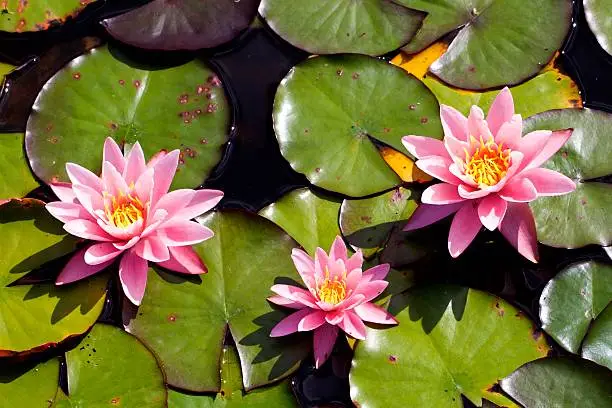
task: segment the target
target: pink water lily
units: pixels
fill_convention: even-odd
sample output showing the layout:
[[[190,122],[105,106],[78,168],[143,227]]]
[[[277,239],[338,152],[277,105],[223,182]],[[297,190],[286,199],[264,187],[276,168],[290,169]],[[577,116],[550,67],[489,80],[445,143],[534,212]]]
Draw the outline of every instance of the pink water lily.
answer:
[[[101,177],[74,163],[66,163],[66,171],[72,183],[57,183],[50,186],[61,201],[47,203],[46,208],[56,218],[64,223],[64,229],[71,234],[84,239],[94,241],[76,253],[69,261],[56,280],[56,285],[64,285],[87,277],[104,269],[120,257],[119,274],[124,293],[133,304],[139,305],[144,295],[147,278],[148,262],[153,262],[172,271],[188,274],[201,274],[206,272],[206,267],[191,246],[212,237],[213,231],[191,220],[214,207],[223,197],[222,191],[181,189],[168,192],[178,166],[179,150],[157,154],[147,164],[140,144],[135,143],[126,158],[112,138],[107,138],[105,142]]]
[[[270,336],[275,337],[283,336],[299,331],[314,331],[314,346],[315,364],[318,369],[329,357],[340,329],[356,339],[365,340],[366,332],[364,321],[381,324],[397,324],[395,318],[383,309],[370,302],[383,292],[389,283],[384,280],[389,271],[389,265],[384,263],[362,272],[363,257],[360,251],[348,258],[347,249],[341,237],[336,237],[329,254],[317,247],[314,259],[300,249],[294,249],[292,255],[293,262],[307,289],[295,286],[280,284],[273,285],[271,290],[277,294],[268,298],[271,303],[298,310],[279,322],[272,330]]]
[[[557,172],[539,167],[563,146],[571,135],[571,130],[555,131],[541,130],[522,135],[522,115],[515,114],[513,99],[509,88],[504,88],[495,99],[486,118],[480,107],[472,106],[468,119],[454,108],[441,105],[441,118],[444,131],[444,141],[418,136],[405,136],[402,141],[408,151],[418,159],[416,166],[442,182],[427,188],[422,195],[422,204],[409,220],[406,230],[413,230],[430,224],[455,213],[449,233],[448,246],[451,256],[458,257],[473,240],[482,226],[492,231],[498,228],[507,240],[525,257],[533,262],[537,262],[538,256],[535,223],[528,203],[542,196],[557,196],[573,192],[577,186],[572,180]]]

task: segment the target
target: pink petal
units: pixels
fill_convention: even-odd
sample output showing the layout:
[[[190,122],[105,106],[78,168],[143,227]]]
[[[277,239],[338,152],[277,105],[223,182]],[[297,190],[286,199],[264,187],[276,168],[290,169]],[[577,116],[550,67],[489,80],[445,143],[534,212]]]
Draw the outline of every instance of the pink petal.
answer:
[[[310,331],[315,329],[321,326],[326,323],[325,318],[326,314],[324,311],[318,310],[312,311],[311,309],[311,313],[303,317],[298,324],[298,331]]]
[[[537,236],[535,222],[529,205],[524,203],[509,203],[506,215],[499,228],[504,237],[517,249],[519,253],[532,262],[537,263],[538,257]]]
[[[469,135],[477,140],[483,139],[485,141],[489,140],[493,136],[484,117],[484,113],[480,107],[474,105],[471,108],[470,113],[468,117],[468,127]]]
[[[329,260],[326,252],[322,248],[317,247],[315,251],[315,256],[314,260],[315,266],[315,279],[317,280],[324,279],[326,270],[328,266]]]
[[[429,204],[441,205],[452,204],[464,201],[464,198],[460,197],[457,186],[455,185],[444,183],[440,183],[431,186],[424,190],[422,194],[421,199],[422,203]]]
[[[312,293],[316,288],[316,281],[314,277],[314,261],[307,253],[300,249],[296,248],[292,250],[292,259],[294,264],[304,283]]]
[[[298,331],[298,324],[304,317],[312,312],[312,310],[308,308],[305,308],[293,313],[283,319],[276,325],[271,329],[270,337],[278,337],[288,335]]]
[[[183,246],[179,247],[169,247],[170,258],[166,261],[158,262],[157,265],[175,272],[187,274],[203,274],[208,272],[207,268],[197,253],[193,249],[191,246]]]
[[[128,186],[125,181],[122,175],[108,162],[103,162],[103,189],[112,196],[117,197],[121,195],[125,195],[129,190]]]
[[[313,342],[315,362],[315,366],[317,369],[322,366],[331,354],[337,338],[338,332],[338,327],[330,324],[325,324],[315,329],[314,334]]]
[[[66,171],[73,185],[76,184],[87,186],[95,190],[100,191],[102,190],[102,184],[100,178],[89,170],[77,164],[73,163],[66,163]]]
[[[102,196],[99,191],[95,190],[88,186],[82,185],[73,185],[73,191],[76,196],[78,201],[92,216],[97,217],[96,212],[99,210],[104,210],[104,200]]]
[[[347,255],[347,249],[342,237],[336,236],[333,242],[329,254],[330,261],[335,263],[338,260],[343,260],[342,265],[348,260]]]
[[[151,157],[147,164],[148,169],[149,168],[153,168],[160,160],[166,156],[167,156],[168,152],[165,150],[160,150]]]
[[[390,264],[379,264],[363,272],[362,279],[363,282],[368,282],[375,281],[384,280],[388,273],[390,269]]]
[[[452,257],[456,258],[466,249],[476,236],[482,226],[476,210],[475,203],[472,202],[463,206],[454,217],[450,228],[448,240],[448,249]]]
[[[440,105],[440,115],[445,136],[451,136],[460,141],[468,141],[468,133],[467,118],[457,110],[447,105]]]
[[[67,183],[59,182],[57,183],[53,183],[49,184],[49,186],[57,197],[64,202],[73,202],[77,199],[72,189],[72,183]]]
[[[444,139],[444,144],[448,154],[451,159],[455,162],[463,162],[466,157],[466,152],[469,147],[469,143],[461,141],[451,136],[446,136]]]
[[[343,331],[356,339],[361,340],[365,340],[366,334],[366,328],[363,322],[357,315],[357,314],[351,311],[347,311],[344,315],[344,318],[338,325]]]
[[[432,224],[449,216],[459,210],[464,204],[464,201],[446,205],[437,205],[423,204],[419,205],[410,218],[403,231],[412,231]]]
[[[142,237],[136,236],[130,239],[126,242],[113,242],[113,246],[118,249],[122,251],[124,251],[131,248],[137,244],[141,238]]]
[[[382,324],[398,324],[397,320],[387,311],[371,303],[364,303],[353,309],[360,319],[373,323]]]
[[[519,150],[524,156],[520,171],[528,166],[533,167],[532,163],[534,159],[538,157],[550,140],[553,132],[546,130],[541,130],[528,133],[521,140]]]
[[[351,271],[358,268],[361,268],[363,264],[363,255],[360,249],[358,249],[355,254],[352,255],[345,263],[347,271]]]
[[[149,203],[151,200],[153,189],[153,183],[154,169],[150,168],[145,171],[137,180],[134,187],[134,191],[137,197],[144,203]]]
[[[510,121],[514,114],[514,104],[512,95],[509,89],[506,86],[496,97],[489,110],[487,118],[488,125],[493,135],[496,135],[503,123]]]
[[[125,160],[122,152],[120,148],[115,141],[111,137],[107,137],[104,144],[103,157],[103,161],[107,161],[111,163],[119,172],[123,172],[125,165]]]
[[[519,149],[521,141],[522,135],[522,116],[518,114],[513,116],[510,121],[503,123],[496,135],[495,138],[497,145],[502,145],[509,148],[513,150]]]
[[[464,172],[457,163],[454,163],[449,166],[449,171],[456,177],[462,181],[462,183],[471,187],[478,187],[477,183],[474,182],[471,176],[466,175]]]
[[[376,280],[378,281],[364,282],[359,285],[353,296],[356,296],[360,294],[364,296],[364,300],[354,303],[361,303],[368,302],[374,299],[380,295],[387,287],[389,283],[383,280]],[[342,305],[348,308],[349,306],[349,302],[346,302],[346,305]],[[350,303],[354,306],[355,304]]]
[[[154,203],[165,194],[167,193],[173,180],[177,168],[180,151],[178,150],[173,150],[154,164],[154,179],[152,201]]]
[[[268,297],[267,300],[277,305],[294,309],[302,309],[306,307],[308,307],[307,306],[303,304],[286,298],[279,295],[275,295]]]
[[[527,170],[521,174],[532,183],[537,191],[538,196],[555,196],[562,195],[573,192],[576,188],[576,184],[571,179],[560,173],[555,171],[543,168],[533,168],[535,169]]]
[[[152,216],[148,216],[146,221],[147,225],[144,230],[141,234],[141,237],[145,237],[152,234],[162,223],[166,221],[167,217],[167,212],[161,209],[157,209]]]
[[[351,291],[355,289],[362,280],[363,276],[363,274],[360,268],[356,268],[348,273],[345,281],[346,287],[346,291],[347,293],[351,293]]]
[[[88,247],[84,255],[84,261],[89,265],[98,265],[106,262],[112,260],[121,254],[124,250],[119,250],[110,243],[98,243],[100,244],[95,244]]]
[[[127,251],[122,258],[119,267],[119,275],[125,296],[135,305],[139,306],[144,295],[147,279],[148,265],[148,261],[138,256],[131,251]]]
[[[79,250],[75,255],[74,254],[62,270],[56,280],[55,285],[61,285],[68,284],[88,277],[96,273],[101,271],[113,262],[112,260],[95,265],[90,265],[85,262],[84,257],[87,248]]]
[[[316,300],[310,292],[302,288],[290,285],[282,284],[276,284],[271,287],[271,291],[290,300],[298,302],[306,305],[312,308],[316,308]]]
[[[174,217],[176,214],[187,206],[195,195],[195,191],[190,189],[181,189],[172,191],[167,194],[163,195],[156,203],[154,211],[158,209],[162,209],[166,211],[168,218]]]
[[[568,140],[571,136],[573,131],[572,129],[553,131],[548,141],[544,147],[536,156],[532,158],[530,163],[526,167],[527,169],[539,167],[543,164],[559,150]]]
[[[157,263],[166,261],[170,259],[170,254],[167,245],[159,238],[154,236],[150,236],[140,240],[132,249],[136,255],[149,261]]]
[[[468,200],[472,200],[484,197],[490,194],[491,192],[489,189],[476,187],[476,188],[463,184],[458,186],[458,195],[464,199]]]
[[[79,219],[83,219],[93,221],[93,217],[91,215],[82,205],[70,202],[55,201],[57,202],[46,203],[45,207],[50,214],[57,219],[64,223],[74,220]]]
[[[483,226],[484,226],[491,231],[495,230],[503,219],[507,208],[507,202],[499,197],[497,194],[491,194],[478,203],[478,215]]]
[[[143,230],[144,222],[142,219],[138,220],[126,228],[120,228],[110,224],[107,221],[98,219],[97,221],[97,225],[108,234],[113,237],[121,241],[127,241],[140,234]]]
[[[537,190],[532,182],[528,178],[519,177],[512,180],[498,193],[501,198],[507,201],[516,202],[529,202],[535,200],[538,196]]]
[[[163,226],[156,230],[156,234],[166,246],[184,246],[197,244],[211,238],[214,234],[212,230],[194,221],[180,220],[174,219],[163,224]]]
[[[203,189],[201,190],[195,190],[194,195],[187,205],[175,215],[177,218],[188,219],[193,219],[213,209],[222,199],[224,195],[223,191],[208,189]]]
[[[449,170],[449,166],[454,163],[450,159],[438,157],[428,157],[428,158],[419,160],[416,162],[417,168],[418,167],[426,173],[446,183],[458,185],[462,182],[458,178],[451,174]]]
[[[69,233],[75,236],[85,239],[97,241],[101,241],[108,242],[116,240],[108,234],[98,226],[98,224],[92,221],[85,219],[75,219],[65,223],[63,227]]]
[[[122,173],[123,178],[128,185],[135,183],[138,179],[147,169],[146,163],[143,151],[138,141],[133,146],[126,158],[126,165]]]
[[[448,157],[448,154],[442,141],[430,137],[416,136],[405,136],[401,139],[403,144],[410,154],[418,159],[422,159],[426,157],[435,156]]]
[[[332,325],[336,325],[340,323],[344,318],[345,314],[343,310],[334,310],[328,312],[325,317],[328,324]]]

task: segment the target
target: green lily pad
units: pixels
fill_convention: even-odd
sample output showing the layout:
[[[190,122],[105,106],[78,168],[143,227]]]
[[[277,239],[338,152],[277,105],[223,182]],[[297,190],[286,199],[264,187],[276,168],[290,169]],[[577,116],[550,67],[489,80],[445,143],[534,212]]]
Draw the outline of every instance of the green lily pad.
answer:
[[[340,209],[340,200],[313,192],[307,188],[302,188],[290,192],[260,211],[259,214],[273,222],[282,228],[304,248],[307,252],[313,256],[316,248],[321,247],[327,251],[331,246],[336,236],[340,235],[338,224],[338,216]]]
[[[270,287],[286,278],[296,281],[300,279],[291,261],[291,251],[298,244],[272,223],[261,217],[242,212],[214,212],[197,220],[215,232],[214,237],[194,247],[208,268],[209,274],[201,276],[181,276],[151,269],[148,276],[147,293],[140,308],[130,316],[131,307],[128,302],[124,302],[127,330],[139,338],[156,353],[166,374],[168,384],[192,391],[220,391],[219,364],[225,336],[228,330],[235,342],[240,356],[245,391],[273,382],[286,376],[295,369],[310,350],[311,337],[298,335],[275,339],[269,337],[270,330],[286,313],[272,308],[265,298],[271,294]],[[190,333],[193,335],[176,335],[180,333]]]
[[[215,400],[213,396],[207,395],[198,395],[186,394],[170,389],[168,391],[168,408],[215,408]]]
[[[17,133],[12,134],[0,134],[0,173],[2,176],[0,179],[0,204],[4,200],[14,198],[21,198],[39,186],[28,165],[25,156],[23,144],[24,138],[23,134]]]
[[[296,2],[289,0],[263,0],[259,8],[259,12],[274,31],[291,44],[314,54],[356,53],[360,54],[379,55],[395,50],[409,41],[417,30],[422,20],[422,13],[403,7],[386,0],[364,0],[356,2],[352,0],[328,0]]]
[[[593,323],[582,345],[582,354],[583,358],[593,361],[612,370],[612,340],[612,302],[606,308]]]
[[[311,58],[293,68],[282,82],[277,91],[273,115],[275,132],[283,155],[295,170],[306,175],[310,182],[322,188],[354,197],[364,196],[380,192],[401,184],[400,178],[384,161],[373,141],[384,143],[399,151],[404,151],[400,138],[408,134],[425,135],[441,139],[443,134],[439,118],[439,106],[433,94],[417,79],[391,64],[370,57],[355,55],[336,56]]]
[[[544,330],[565,349],[573,353],[580,353],[580,348],[586,335],[590,339],[589,342],[594,345],[605,339],[608,343],[607,352],[604,347],[597,351],[590,347],[590,354],[608,354],[603,360],[612,361],[612,345],[609,337],[603,337],[610,328],[611,316],[610,311],[601,316],[603,321],[598,323],[600,314],[612,301],[612,266],[592,261],[586,261],[568,266],[553,278],[544,289],[540,299],[540,317]]]
[[[61,395],[55,406],[59,408],[70,407],[89,407],[116,406],[149,408],[166,407],[167,394],[163,374],[158,365],[154,355],[134,337],[116,327],[98,323],[78,346],[66,353],[66,360],[69,396]]]
[[[0,370],[0,399],[3,407],[26,407],[39,408],[48,407],[55,397],[58,385],[60,368],[58,359],[54,358],[45,362],[37,364],[36,363],[4,364]]]
[[[38,96],[27,124],[26,149],[32,168],[38,177],[48,183],[52,181],[68,181],[65,169],[65,162],[75,162],[95,172],[101,169],[103,141],[107,137],[112,137],[120,144],[140,141],[147,158],[162,150],[182,149],[180,165],[171,188],[192,188],[201,184],[221,158],[223,145],[228,139],[231,111],[219,79],[211,69],[198,60],[173,68],[149,71],[135,68],[115,58],[107,47],[101,47],[77,58],[48,81]]]
[[[63,287],[57,287],[52,283],[32,285],[7,286],[25,275],[29,272],[47,262],[68,254],[75,249],[76,239],[65,234],[61,223],[50,216],[41,202],[33,200],[24,200],[20,202],[12,201],[0,207],[0,234],[3,238],[3,255],[0,259],[0,322],[0,357],[22,352],[43,350],[71,337],[84,333],[92,326],[102,311],[106,295],[107,278],[103,274],[81,282]]]
[[[512,85],[520,83],[539,72],[553,57],[555,53],[561,46],[570,28],[572,8],[572,2],[568,0],[543,0],[536,2],[527,2],[520,0],[473,0],[460,2],[452,0],[392,0],[399,4],[428,13],[420,29],[404,50],[410,53],[419,51],[449,32],[460,29],[444,55],[433,63],[430,68],[431,72],[446,82],[454,86],[467,89],[485,89],[505,85]]]
[[[608,0],[583,0],[584,9],[587,22],[591,30],[594,34],[597,40],[601,46],[608,54],[612,55],[612,18],[610,18],[610,11],[612,8],[612,1]]]
[[[524,406],[532,408],[565,407],[596,408],[609,407],[612,402],[612,393],[609,388],[612,381],[612,373],[607,369],[585,360],[581,360],[567,357],[541,359],[524,365],[501,382],[502,389],[512,397]]]
[[[16,67],[12,65],[0,62],[0,78],[2,78],[15,69]]]
[[[176,2],[171,0],[155,0],[136,9],[112,18],[104,20],[102,23],[113,37],[125,43],[138,47],[148,49],[175,50],[194,50],[214,47],[229,41],[236,37],[249,26],[257,14],[258,0],[222,0],[206,1],[196,0]]]
[[[555,130],[573,128],[573,133],[568,142],[543,166],[562,173],[574,180],[577,186],[573,193],[556,197],[543,197],[532,202],[531,206],[536,222],[538,240],[544,244],[555,247],[576,248],[592,244],[608,246],[612,243],[612,228],[605,228],[612,224],[612,185],[595,179],[612,174],[612,163],[609,159],[612,149],[612,140],[609,136],[609,131],[612,126],[612,114],[590,109],[564,109],[550,111],[530,117],[525,122],[524,133],[541,129]]]
[[[0,24],[0,31],[16,32],[37,31],[41,31],[63,23],[69,18],[73,18],[78,14],[89,4],[94,2],[94,0],[47,0],[43,2],[18,0],[6,0],[1,3]]]
[[[388,310],[400,321],[398,326],[384,330],[368,329],[366,340],[357,344],[350,377],[352,399],[357,405],[372,407],[405,407],[409,406],[462,407],[461,394],[478,406],[486,399],[499,405],[512,404],[509,400],[492,388],[500,380],[525,363],[546,355],[549,349],[543,336],[534,331],[534,324],[520,311],[500,298],[476,290],[453,286],[431,286],[414,288],[390,299]],[[397,384],[402,384],[403,392],[397,393]]]

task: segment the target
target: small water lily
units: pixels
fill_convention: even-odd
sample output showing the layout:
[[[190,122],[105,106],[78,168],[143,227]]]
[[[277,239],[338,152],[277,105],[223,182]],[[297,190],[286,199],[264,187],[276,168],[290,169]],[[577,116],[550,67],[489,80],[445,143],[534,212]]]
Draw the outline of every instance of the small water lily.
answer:
[[[384,279],[389,271],[389,265],[384,263],[362,272],[363,254],[359,251],[349,258],[342,238],[338,236],[333,243],[329,255],[322,248],[317,248],[314,259],[300,249],[293,249],[292,259],[307,289],[295,286],[280,284],[273,285],[271,290],[277,294],[268,298],[271,303],[298,310],[279,322],[272,330],[270,336],[275,337],[283,336],[299,331],[314,331],[314,346],[315,364],[318,369],[329,357],[340,329],[356,339],[365,340],[366,332],[364,321],[381,324],[397,324],[395,318],[386,311],[370,302],[384,291],[388,284]]]
[[[476,236],[482,225],[491,231],[498,228],[508,241],[524,256],[533,262],[537,262],[538,256],[535,223],[528,203],[542,196],[556,196],[573,192],[576,187],[573,181],[560,173],[539,167],[564,145],[571,135],[571,130],[555,131],[541,130],[522,135],[522,117],[514,112],[513,98],[509,89],[505,87],[495,99],[486,118],[480,107],[472,106],[468,119],[454,108],[441,105],[441,117],[445,136],[443,141],[417,136],[405,136],[403,142],[408,151],[418,159],[416,166],[442,182],[427,188],[422,195],[422,204],[411,218],[405,230],[413,230],[430,224],[456,212],[449,233],[448,246],[451,256],[456,257],[462,253]]]
[[[135,143],[126,158],[112,138],[107,138],[105,142],[101,177],[74,163],[66,163],[66,171],[72,183],[57,183],[50,186],[61,201],[47,203],[46,208],[56,218],[64,223],[64,229],[71,234],[94,242],[88,245],[73,256],[58,276],[55,284],[63,285],[85,278],[102,270],[121,256],[119,267],[119,277],[125,294],[132,303],[139,305],[144,295],[149,261],[176,272],[190,274],[203,274],[207,269],[191,246],[212,237],[213,231],[191,220],[214,207],[223,197],[222,191],[181,189],[168,192],[178,165],[179,150],[157,154],[147,164],[140,144]]]

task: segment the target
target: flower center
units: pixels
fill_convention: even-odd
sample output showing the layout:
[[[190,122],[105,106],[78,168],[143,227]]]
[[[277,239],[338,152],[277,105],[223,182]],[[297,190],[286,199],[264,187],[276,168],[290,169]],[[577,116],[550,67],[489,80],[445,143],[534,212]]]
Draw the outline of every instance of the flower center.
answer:
[[[346,284],[344,279],[341,279],[336,276],[331,280],[329,276],[329,271],[326,271],[326,275],[325,279],[322,283],[318,288],[317,292],[320,300],[332,305],[336,305],[346,298]]]
[[[111,202],[105,205],[105,211],[108,219],[111,224],[118,228],[124,229],[127,228],[139,220],[144,219],[144,206],[140,200],[128,194],[127,196],[113,197],[111,198]]]
[[[506,174],[510,165],[510,149],[504,149],[503,144],[497,145],[492,137],[485,143],[483,139],[477,140],[471,136],[471,150],[474,152],[470,155],[466,148],[465,174],[470,176],[479,185],[493,186],[497,184]]]

